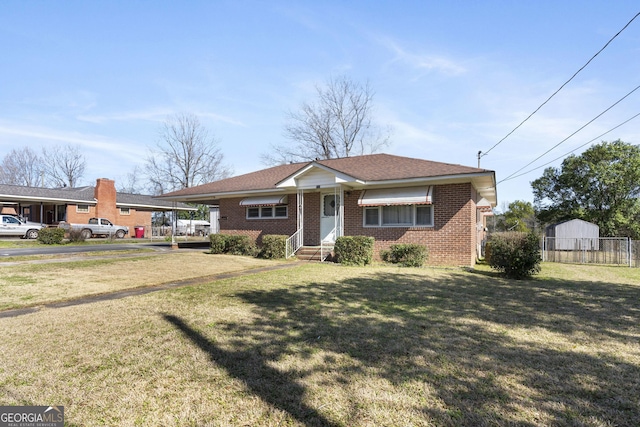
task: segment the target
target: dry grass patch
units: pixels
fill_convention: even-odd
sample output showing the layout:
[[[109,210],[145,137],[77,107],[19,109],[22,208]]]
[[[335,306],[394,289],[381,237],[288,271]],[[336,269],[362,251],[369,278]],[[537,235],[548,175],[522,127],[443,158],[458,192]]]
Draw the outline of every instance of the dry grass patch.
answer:
[[[299,267],[118,300],[52,310],[0,320],[0,404],[64,404],[68,425],[351,426],[487,426],[492,425],[628,426],[640,424],[640,297],[639,280],[630,285],[614,270],[596,270],[607,273],[608,281],[570,280],[570,273],[558,268],[564,279],[555,279],[551,273],[556,267],[543,266],[543,278],[524,281],[505,281],[488,272],[469,272],[458,270],[339,267],[334,265],[306,264]]]
[[[50,264],[0,265],[0,310],[23,307],[128,289],[150,286],[180,280],[248,269],[272,264],[275,262],[246,257],[237,257],[222,255],[213,255],[194,251],[192,252],[172,252],[158,253],[152,256],[124,257],[85,260],[86,255],[82,254],[73,261]]]

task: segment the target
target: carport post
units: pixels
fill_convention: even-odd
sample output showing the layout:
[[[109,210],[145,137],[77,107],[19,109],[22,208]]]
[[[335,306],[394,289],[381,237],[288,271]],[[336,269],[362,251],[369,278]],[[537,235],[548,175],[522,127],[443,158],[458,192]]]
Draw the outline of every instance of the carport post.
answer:
[[[178,202],[174,201],[172,203],[172,232],[171,245],[172,249],[176,249],[178,248],[177,244],[175,240],[175,236],[177,228],[177,217],[176,213],[177,203]]]

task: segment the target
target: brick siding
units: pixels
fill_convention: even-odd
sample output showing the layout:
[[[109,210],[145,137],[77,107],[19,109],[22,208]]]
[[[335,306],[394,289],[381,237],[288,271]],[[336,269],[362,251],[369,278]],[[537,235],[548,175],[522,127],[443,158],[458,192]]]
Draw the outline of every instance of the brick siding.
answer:
[[[220,217],[219,221],[221,234],[227,234],[246,235],[250,237],[259,245],[262,243],[262,236],[275,234],[289,236],[295,233],[297,229],[296,210],[296,194],[290,194],[288,198],[288,218],[256,219],[246,219],[246,207],[240,206],[240,202],[244,197],[224,199],[220,200]]]
[[[428,265],[462,265],[467,266],[475,264],[475,204],[472,198],[472,185],[467,183],[435,186],[433,195],[434,227],[363,227],[362,210],[357,204],[361,191],[352,191],[350,195],[345,195],[345,212],[344,235],[362,235],[374,237],[375,241],[374,252],[377,260],[381,250],[388,249],[392,244],[401,243],[413,243],[427,246],[429,252]]]
[[[394,243],[414,243],[426,245],[429,250],[428,265],[457,265],[469,266],[475,264],[477,239],[476,222],[476,193],[470,183],[435,186],[433,195],[434,227],[363,227],[363,208],[357,204],[361,191],[345,191],[344,204],[344,235],[362,235],[374,237],[375,241],[374,252],[377,260],[381,250],[387,249]],[[296,230],[296,194],[289,194],[288,219],[246,220],[246,207],[239,206],[242,198],[221,199],[220,204],[220,233],[249,235],[259,245],[264,234],[277,234],[292,235]],[[304,194],[304,245],[318,245],[320,238],[320,193],[314,192]]]

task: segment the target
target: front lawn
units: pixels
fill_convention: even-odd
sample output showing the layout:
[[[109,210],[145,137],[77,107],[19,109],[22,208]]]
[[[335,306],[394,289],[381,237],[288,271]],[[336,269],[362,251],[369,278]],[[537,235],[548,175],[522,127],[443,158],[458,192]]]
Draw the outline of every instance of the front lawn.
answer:
[[[354,426],[457,426],[510,425],[623,426],[640,425],[640,269],[543,264],[541,276],[527,281],[505,281],[489,271],[467,271],[459,269],[372,267],[363,268],[311,263],[292,268],[122,299],[43,311],[19,317],[0,319],[0,405],[64,405],[67,425]],[[142,273],[126,279],[135,282]]]

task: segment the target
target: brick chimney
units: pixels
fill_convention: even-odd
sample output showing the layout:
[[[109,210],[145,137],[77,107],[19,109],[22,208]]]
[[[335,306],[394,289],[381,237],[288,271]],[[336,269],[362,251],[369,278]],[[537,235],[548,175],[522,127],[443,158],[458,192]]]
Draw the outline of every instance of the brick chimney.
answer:
[[[94,196],[97,200],[96,209],[96,216],[106,218],[113,222],[115,222],[117,218],[116,199],[115,181],[105,178],[97,179]]]

